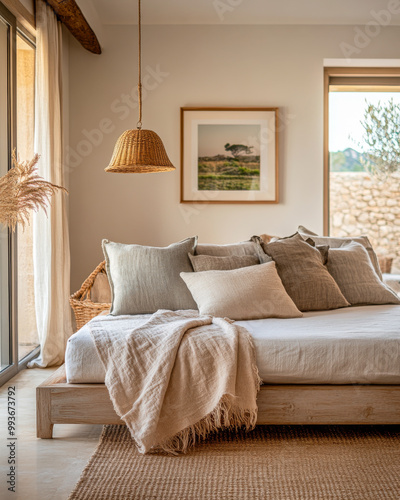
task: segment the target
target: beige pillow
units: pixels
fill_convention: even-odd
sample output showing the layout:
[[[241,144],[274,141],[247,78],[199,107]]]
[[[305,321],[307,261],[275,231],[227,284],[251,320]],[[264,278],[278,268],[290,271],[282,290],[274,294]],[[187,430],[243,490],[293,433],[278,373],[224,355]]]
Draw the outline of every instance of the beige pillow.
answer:
[[[180,273],[197,303],[200,313],[220,317],[227,317],[233,320],[247,320],[273,317],[280,318],[287,318],[302,317],[301,313],[287,294],[277,273],[275,263],[271,262],[254,266],[228,271],[206,271],[195,273]]]
[[[238,256],[234,255],[230,256],[220,256],[198,255],[194,256],[189,253],[188,255],[194,271],[197,272],[212,270],[231,270],[255,265],[259,264],[259,258],[255,255],[250,255]]]
[[[341,292],[338,286],[323,263],[323,258],[319,250],[307,243],[297,232],[295,235],[270,243],[265,247],[266,251],[276,263],[279,275],[287,292],[297,306],[301,311],[324,310],[334,309],[349,306],[348,302]]]
[[[377,256],[374,251],[372,246],[367,236],[349,237],[335,237],[319,236],[314,233],[303,226],[299,226],[298,229],[299,234],[306,239],[310,238],[314,241],[316,245],[329,245],[330,248],[339,248],[344,244],[348,243],[352,241],[359,243],[366,248],[372,264],[378,276],[382,281],[382,275]]]
[[[196,309],[196,304],[180,277],[181,272],[193,272],[188,253],[193,253],[196,243],[196,237],[192,237],[164,248],[122,244],[103,240],[102,245],[106,261],[106,269],[112,292],[112,299],[111,315],[126,315],[153,313],[160,309],[174,310],[185,309]]]
[[[356,242],[349,242],[339,248],[333,248],[329,249],[327,266],[328,270],[338,285],[343,294],[352,305],[369,304],[400,304],[400,300],[379,278],[371,264],[367,251],[362,245]]]
[[[195,251],[195,255],[225,256],[229,256],[234,255],[238,256],[249,255],[258,255],[257,242],[252,241],[247,241],[231,244],[220,245],[214,244],[197,244]]]
[[[400,277],[399,275],[389,274],[384,277],[384,281],[385,285],[389,287],[393,292],[400,296]]]

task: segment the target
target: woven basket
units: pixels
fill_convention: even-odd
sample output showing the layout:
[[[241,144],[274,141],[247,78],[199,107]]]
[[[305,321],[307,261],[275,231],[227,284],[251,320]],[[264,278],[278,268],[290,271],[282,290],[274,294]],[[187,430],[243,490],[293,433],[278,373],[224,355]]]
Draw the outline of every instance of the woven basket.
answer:
[[[394,259],[393,258],[393,257],[382,256],[378,256],[379,265],[382,273],[389,274],[391,271],[392,264]]]
[[[105,261],[102,261],[84,282],[79,290],[72,295],[69,300],[75,315],[77,328],[78,330],[93,318],[101,313],[110,309],[111,307],[111,303],[96,303],[91,301],[90,295],[96,276],[100,273],[106,274]]]

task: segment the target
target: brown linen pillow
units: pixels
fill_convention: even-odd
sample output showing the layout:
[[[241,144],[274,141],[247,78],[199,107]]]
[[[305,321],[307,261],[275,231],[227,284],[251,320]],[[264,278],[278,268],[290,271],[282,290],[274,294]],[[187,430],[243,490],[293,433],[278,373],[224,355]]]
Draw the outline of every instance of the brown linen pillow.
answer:
[[[389,289],[379,278],[372,265],[366,249],[360,243],[354,242],[349,242],[338,248],[333,248],[329,249],[327,266],[328,270],[338,285],[341,291],[346,298],[352,305],[371,304],[400,304],[400,300],[398,296]]]
[[[279,318],[290,318],[301,317],[302,315],[286,292],[278,275],[274,261],[262,264],[228,271],[207,271],[192,273],[180,273],[181,277],[185,282],[198,306],[200,313],[220,317],[227,317],[233,320],[246,320],[268,318],[272,317]]]
[[[266,251],[276,263],[279,275],[287,292],[300,311],[325,310],[349,306],[348,302],[341,292],[338,286],[324,265],[320,251],[304,241],[300,234],[296,233],[295,235],[270,243],[265,247]]]
[[[231,270],[256,265],[260,263],[258,256],[254,255],[235,256],[235,255],[217,257],[219,256],[199,255],[193,255],[189,253],[188,255],[194,271],[197,272],[213,270]]]
[[[299,225],[298,230],[299,234],[305,239],[310,238],[314,241],[316,245],[329,245],[330,248],[340,248],[343,244],[348,243],[352,241],[359,243],[366,248],[372,264],[379,278],[382,280],[382,274],[379,265],[378,259],[376,254],[367,236],[347,237],[335,237],[319,236],[314,233],[303,226]]]
[[[317,250],[320,252],[322,259],[324,265],[326,265],[328,261],[328,257],[329,247],[328,245],[316,245]],[[314,246],[313,244],[312,246]]]

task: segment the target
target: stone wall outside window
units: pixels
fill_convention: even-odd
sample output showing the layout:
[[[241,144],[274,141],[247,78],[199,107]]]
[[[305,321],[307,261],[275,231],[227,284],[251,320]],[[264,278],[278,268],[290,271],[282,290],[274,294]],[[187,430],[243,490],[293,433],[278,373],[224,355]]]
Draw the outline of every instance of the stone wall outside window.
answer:
[[[400,273],[400,174],[397,174],[385,182],[380,182],[366,173],[353,173],[331,172],[330,177],[330,235],[335,236],[351,236],[367,234],[377,254],[381,256],[389,256],[394,257],[392,273]]]

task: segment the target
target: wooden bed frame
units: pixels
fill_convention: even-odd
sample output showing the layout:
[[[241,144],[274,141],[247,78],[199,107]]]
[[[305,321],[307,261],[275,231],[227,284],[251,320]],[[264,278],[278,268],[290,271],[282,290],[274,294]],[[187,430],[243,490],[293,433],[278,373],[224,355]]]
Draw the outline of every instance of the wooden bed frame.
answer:
[[[400,424],[400,385],[263,385],[258,396],[258,424],[274,425],[323,424]],[[37,388],[37,438],[52,438],[54,424],[124,424],[115,412],[105,384],[67,384],[64,364]]]

